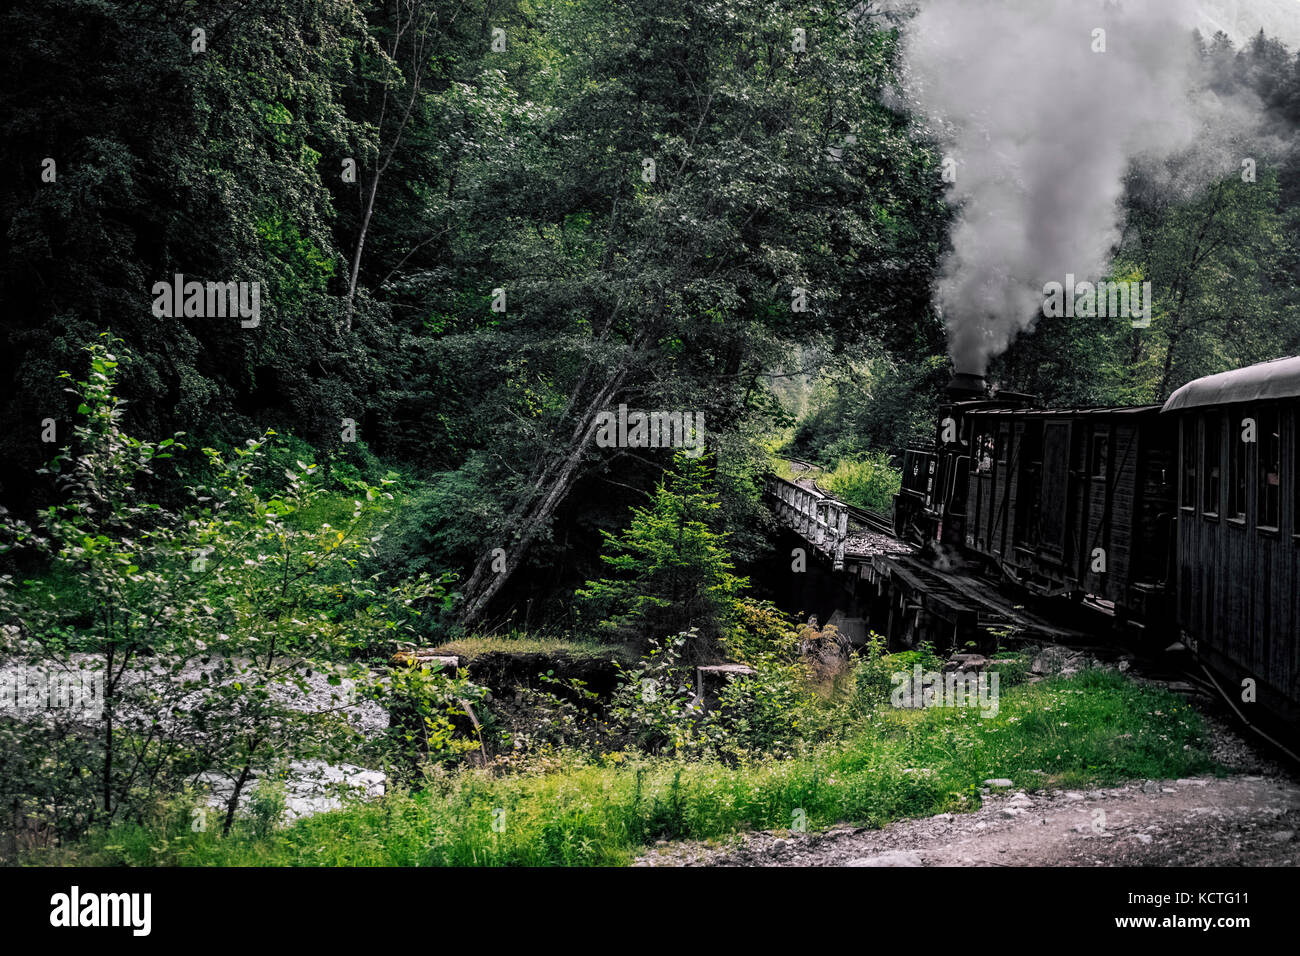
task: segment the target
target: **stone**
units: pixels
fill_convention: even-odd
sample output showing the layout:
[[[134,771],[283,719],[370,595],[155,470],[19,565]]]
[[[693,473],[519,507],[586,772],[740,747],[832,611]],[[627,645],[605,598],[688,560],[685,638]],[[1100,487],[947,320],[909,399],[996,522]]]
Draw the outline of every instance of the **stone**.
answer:
[[[1049,675],[1065,675],[1076,673],[1082,665],[1083,659],[1082,655],[1066,647],[1055,645],[1050,645],[1042,649],[1032,662],[1031,669],[1036,674]]]

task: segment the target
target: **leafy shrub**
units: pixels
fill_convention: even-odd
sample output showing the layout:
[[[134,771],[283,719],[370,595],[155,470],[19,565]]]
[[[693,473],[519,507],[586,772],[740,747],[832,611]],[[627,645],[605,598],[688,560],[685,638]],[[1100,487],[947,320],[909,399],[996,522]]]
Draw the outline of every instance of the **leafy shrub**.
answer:
[[[277,776],[268,775],[259,779],[252,789],[247,810],[244,817],[249,833],[255,838],[264,838],[283,823],[287,807],[287,791],[282,774]]]
[[[788,648],[770,649],[749,659],[755,674],[729,676],[714,705],[705,711],[706,702],[694,686],[690,670],[683,666],[681,654],[689,635],[680,635],[668,642],[656,642],[638,666],[625,669],[610,712],[610,724],[628,743],[652,754],[667,753],[687,757],[721,756],[731,759],[760,755],[785,756],[800,750],[805,739],[824,737],[834,723],[834,708],[825,704],[810,685],[804,663],[789,656]]]
[[[732,756],[766,755],[780,757],[798,752],[805,738],[818,736],[823,727],[821,698],[808,686],[806,671],[800,664],[780,659],[775,653],[752,662],[756,674],[732,676],[721,692],[717,709],[707,715],[711,739],[718,741],[722,754]]]
[[[856,671],[856,699],[860,708],[871,709],[883,702],[887,702],[894,685],[893,675],[902,672],[912,672],[916,665],[921,665],[923,672],[940,671],[944,662],[935,652],[931,644],[923,643],[916,649],[891,654],[885,653],[886,641],[881,635],[871,632],[861,654],[861,658]]]
[[[412,660],[408,665],[394,667],[388,676],[375,679],[363,688],[367,696],[381,704],[393,718],[380,740],[368,743],[368,749],[402,784],[418,784],[426,778],[431,766],[457,764],[470,752],[484,749],[480,722],[476,710],[488,697],[487,689],[470,681],[467,676],[447,673],[437,667],[427,668]]]
[[[724,643],[729,659],[743,663],[749,663],[771,653],[793,657],[797,651],[798,639],[796,629],[783,612],[770,601],[746,598],[737,601],[734,606],[736,627],[727,635]]]
[[[824,488],[851,505],[880,512],[891,512],[893,505],[893,497],[901,488],[901,471],[891,466],[889,456],[882,454],[870,454],[864,459],[855,461],[841,460],[836,467],[821,483]]]
[[[405,638],[423,610],[446,599],[444,582],[420,574],[390,588],[357,570],[374,551],[375,519],[392,499],[384,487],[368,487],[353,499],[340,524],[312,521],[312,509],[326,493],[312,464],[296,460],[272,495],[259,491],[273,432],[228,454],[203,448],[207,468],[183,511],[143,501],[140,489],[160,462],[183,448],[174,438],[155,443],[133,438],[122,429],[123,403],[115,394],[118,362],[108,337],[89,346],[90,374],[69,389],[81,399],[73,441],[51,464],[66,499],[40,513],[38,527],[0,516],[4,546],[45,560],[52,574],[19,584],[0,576],[0,655],[35,668],[58,672],[82,671],[102,681],[102,715],[78,722],[55,710],[35,719],[7,723],[1,744],[0,803],[65,837],[124,816],[138,819],[160,794],[174,791],[206,772],[232,781],[224,829],[229,831],[247,783],[287,760],[344,758],[355,752],[360,736],[338,701],[304,707],[314,674],[326,674],[330,686],[371,678],[356,656]],[[55,586],[73,601],[52,600]]]
[[[668,752],[686,754],[697,752],[707,746],[708,741],[701,738],[700,727],[702,712],[682,661],[683,652],[691,635],[683,633],[665,641],[651,638],[649,650],[637,665],[628,667],[616,662],[622,681],[615,692],[610,712],[610,722],[637,747],[651,753]]]
[[[999,673],[999,686],[1003,688],[1024,682],[1030,676],[1033,658],[1031,654],[1023,652],[999,651],[990,658],[989,671]]]

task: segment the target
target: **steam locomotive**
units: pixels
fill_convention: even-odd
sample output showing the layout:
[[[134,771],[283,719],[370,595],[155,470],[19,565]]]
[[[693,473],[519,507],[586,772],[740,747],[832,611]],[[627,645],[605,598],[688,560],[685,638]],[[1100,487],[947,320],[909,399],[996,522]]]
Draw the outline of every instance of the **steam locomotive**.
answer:
[[[987,389],[981,376],[960,372],[951,379],[933,443],[910,445],[903,458],[903,485],[893,501],[896,536],[994,571],[1034,596],[1082,600],[1113,610],[1116,620],[1154,639],[1180,639],[1237,707],[1260,708],[1292,729],[1300,727],[1300,357],[1289,357],[1191,381],[1162,404],[1131,407],[1040,408],[1032,395]]]

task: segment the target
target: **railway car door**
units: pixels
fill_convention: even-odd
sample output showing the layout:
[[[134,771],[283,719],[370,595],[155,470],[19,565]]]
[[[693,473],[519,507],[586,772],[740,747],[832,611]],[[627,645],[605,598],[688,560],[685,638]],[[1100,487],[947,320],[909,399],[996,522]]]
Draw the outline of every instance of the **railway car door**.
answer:
[[[1040,550],[1059,561],[1063,561],[1069,524],[1070,486],[1070,465],[1072,442],[1072,426],[1068,420],[1047,422],[1044,427],[1043,440],[1041,493],[1039,501],[1040,513]]]
[[[1015,507],[1015,542],[1017,547],[1036,549],[1041,536],[1041,478],[1043,463],[1042,430],[1041,422],[1028,421],[1024,424],[1019,446],[1022,472],[1019,477],[1017,500]]]
[[[947,464],[947,472],[944,483],[943,516],[940,527],[939,540],[942,545],[954,547],[962,547],[967,519],[968,479],[971,457],[957,454],[946,456]]]

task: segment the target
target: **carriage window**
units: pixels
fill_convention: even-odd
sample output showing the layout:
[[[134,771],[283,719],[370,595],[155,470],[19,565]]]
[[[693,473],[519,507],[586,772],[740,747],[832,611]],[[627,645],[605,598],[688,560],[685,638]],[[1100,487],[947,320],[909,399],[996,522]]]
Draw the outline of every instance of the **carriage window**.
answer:
[[[986,433],[976,435],[971,459],[973,471],[980,474],[986,474],[991,473],[993,467],[994,453],[994,438],[992,434]]]
[[[1246,477],[1248,473],[1247,458],[1249,444],[1242,439],[1242,429],[1239,419],[1229,417],[1228,462],[1229,468],[1227,517],[1244,521],[1246,514]]]
[[[1258,503],[1257,525],[1276,529],[1279,523],[1280,495],[1280,428],[1278,412],[1274,409],[1260,411],[1257,422],[1258,460]]]
[[[1105,434],[1095,434],[1092,439],[1092,444],[1090,472],[1093,478],[1105,480],[1108,473],[1107,469],[1109,456],[1109,436]]]
[[[1195,507],[1196,482],[1196,422],[1190,418],[1186,418],[1183,425],[1182,460],[1182,481],[1180,497],[1180,505],[1185,508],[1191,509]]]
[[[1205,450],[1204,459],[1205,478],[1202,510],[1205,514],[1217,516],[1220,508],[1222,421],[1219,416],[1207,416],[1205,423],[1204,446]]]

